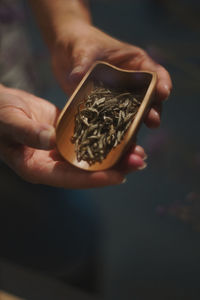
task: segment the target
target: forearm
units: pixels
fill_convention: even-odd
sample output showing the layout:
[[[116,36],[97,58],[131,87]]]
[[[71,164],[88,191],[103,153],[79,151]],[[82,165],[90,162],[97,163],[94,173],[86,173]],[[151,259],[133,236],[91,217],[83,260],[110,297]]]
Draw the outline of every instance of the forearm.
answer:
[[[29,0],[42,32],[45,40],[50,49],[53,47],[54,43],[58,41],[64,35],[71,34],[69,33],[76,29],[76,24],[81,22],[91,24],[91,18],[88,6],[87,0]]]

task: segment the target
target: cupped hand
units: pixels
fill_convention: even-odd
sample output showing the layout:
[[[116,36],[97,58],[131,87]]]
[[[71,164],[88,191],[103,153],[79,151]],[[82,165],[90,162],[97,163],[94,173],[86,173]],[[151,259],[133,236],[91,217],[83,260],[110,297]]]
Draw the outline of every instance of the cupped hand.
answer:
[[[149,112],[145,120],[146,125],[149,127],[158,127],[160,124],[161,102],[169,96],[172,87],[172,83],[169,75],[165,68],[153,61],[143,49],[120,41],[115,39],[96,28],[88,24],[78,21],[73,23],[73,27],[67,27],[60,33],[54,46],[51,50],[52,57],[52,61],[54,72],[61,86],[66,93],[70,95],[78,83],[95,60],[103,60],[122,68],[136,70],[156,71],[158,78],[156,89],[156,100]]]
[[[16,172],[20,176],[28,182],[66,188],[87,188],[118,184],[124,180],[124,176],[128,173],[135,170],[142,169],[145,165],[144,160],[145,154],[143,149],[139,146],[133,146],[120,163],[114,168],[106,171],[96,172],[89,172],[81,170],[64,161],[56,150],[55,125],[60,111],[51,103],[45,100],[23,91],[0,86],[0,158]]]

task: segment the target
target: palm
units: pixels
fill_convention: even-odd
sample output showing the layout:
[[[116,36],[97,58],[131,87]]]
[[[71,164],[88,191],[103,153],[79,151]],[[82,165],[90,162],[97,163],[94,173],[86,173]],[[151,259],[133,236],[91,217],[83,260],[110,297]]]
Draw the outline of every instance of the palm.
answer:
[[[23,157],[27,156],[26,161],[23,161],[23,165],[21,165],[21,169],[23,173],[19,175],[25,176],[25,179],[35,183],[45,184],[53,186],[69,188],[86,188],[111,184],[113,184],[115,181],[119,183],[123,177],[118,171],[110,170],[110,171],[90,173],[79,169],[74,167],[67,162],[62,159],[56,150],[47,151],[31,149],[25,146],[24,150]]]

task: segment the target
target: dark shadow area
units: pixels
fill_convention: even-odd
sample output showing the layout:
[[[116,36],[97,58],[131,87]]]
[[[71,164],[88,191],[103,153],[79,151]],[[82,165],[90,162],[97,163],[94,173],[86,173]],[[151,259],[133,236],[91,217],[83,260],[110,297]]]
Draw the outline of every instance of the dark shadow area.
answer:
[[[1,238],[0,257],[14,263],[49,276],[55,277],[70,284],[92,292],[96,291],[97,287],[97,270],[98,264],[97,259],[98,245],[100,237],[99,226],[98,213],[94,204],[82,194],[77,191],[65,190],[44,186],[30,184],[22,180],[3,164],[0,164],[0,175],[1,179],[0,188],[1,192],[0,211],[0,234]]]

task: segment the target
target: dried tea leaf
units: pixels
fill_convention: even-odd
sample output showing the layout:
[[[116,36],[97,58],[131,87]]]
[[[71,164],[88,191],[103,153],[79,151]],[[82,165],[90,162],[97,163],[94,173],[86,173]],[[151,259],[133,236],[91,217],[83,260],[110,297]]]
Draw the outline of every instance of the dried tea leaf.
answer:
[[[107,154],[121,142],[126,132],[130,126],[136,114],[141,103],[141,100],[138,96],[126,91],[121,92],[104,87],[100,82],[91,92],[84,103],[79,104],[75,120],[74,134],[71,140],[75,145],[75,149],[78,161],[82,160],[87,161],[89,165],[99,162],[106,158]]]

